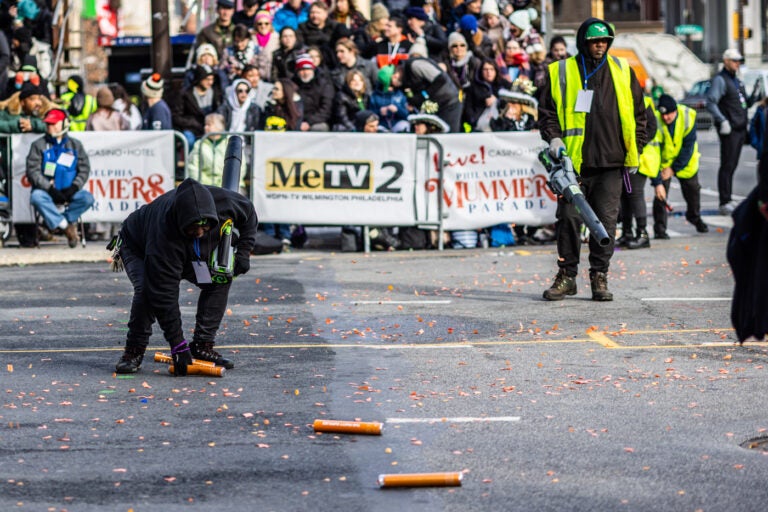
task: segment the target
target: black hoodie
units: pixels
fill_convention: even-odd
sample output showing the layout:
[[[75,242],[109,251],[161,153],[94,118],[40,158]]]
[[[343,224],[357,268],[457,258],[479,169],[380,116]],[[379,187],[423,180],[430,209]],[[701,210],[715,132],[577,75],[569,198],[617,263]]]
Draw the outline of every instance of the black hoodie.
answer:
[[[604,63],[588,80],[587,87],[594,92],[590,113],[586,117],[582,155],[582,173],[602,169],[623,167],[626,153],[622,137],[617,98],[608,64]],[[557,114],[557,108],[551,94],[551,78],[548,72],[546,84],[542,87],[539,108],[539,126],[543,140],[549,142],[555,138],[563,138]],[[596,61],[590,57],[585,38],[586,29],[594,23],[602,23],[607,26],[610,34],[614,36],[613,27],[602,19],[590,18],[582,23],[577,33],[577,42],[578,54],[571,58],[576,59],[582,80],[585,74],[589,75],[600,65],[600,61]],[[642,89],[633,70],[630,70],[636,129],[636,141],[639,155],[648,140],[646,129],[647,123]],[[582,67],[582,55],[585,60]],[[605,58],[612,58],[607,53]],[[621,108],[629,108],[623,104]]]
[[[164,194],[129,215],[123,223],[120,233],[124,244],[138,257],[143,259],[145,276],[143,287],[144,299],[160,325],[167,341],[177,344],[183,339],[179,306],[179,283],[183,279],[196,283],[192,262],[198,260],[193,239],[184,235],[184,228],[205,218],[213,228],[199,240],[200,259],[206,262],[219,241],[219,223],[231,218],[234,226],[240,232],[236,244],[238,257],[250,257],[250,251],[254,245],[257,227],[257,216],[251,201],[241,194],[218,187],[203,185],[188,177],[179,187]]]

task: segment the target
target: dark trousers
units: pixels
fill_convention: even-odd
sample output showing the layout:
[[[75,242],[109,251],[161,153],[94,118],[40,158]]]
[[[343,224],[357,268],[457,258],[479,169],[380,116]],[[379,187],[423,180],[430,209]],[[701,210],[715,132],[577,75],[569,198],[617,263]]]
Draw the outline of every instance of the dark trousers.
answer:
[[[631,192],[627,192],[626,187],[622,188],[621,201],[621,216],[623,229],[623,233],[631,236],[632,230],[632,222],[634,218],[638,232],[635,235],[639,235],[640,231],[645,230],[647,225],[647,209],[644,197],[644,188],[648,177],[638,172],[630,175]]]
[[[583,170],[580,178],[581,188],[588,202],[605,228],[610,238],[610,243],[605,247],[601,247],[593,237],[589,237],[589,253],[590,272],[607,272],[614,251],[616,227],[623,181],[621,168],[615,169]],[[556,230],[557,234],[558,266],[569,276],[577,276],[580,257],[582,220],[574,206],[567,203],[562,197],[558,199]]]
[[[700,191],[701,187],[698,178],[698,174],[688,179],[682,179],[678,178],[683,196],[686,203],[686,218],[691,224],[695,224],[701,219],[700,212]],[[666,233],[667,228],[667,212],[665,203],[654,197],[653,206],[654,228],[654,234]],[[671,178],[662,182],[668,195],[671,181]]]
[[[133,346],[145,349],[148,345],[155,319],[144,298],[143,289],[145,270],[144,261],[136,255],[124,244],[119,251],[127,274],[134,290],[128,327],[126,346]],[[229,290],[231,283],[226,284],[196,284],[201,291],[198,301],[195,327],[193,337],[193,342],[200,342],[213,341],[217,332],[226,309]],[[190,283],[195,281],[189,276]]]
[[[746,136],[746,130],[736,130],[727,135],[719,135],[720,143],[720,166],[718,172],[719,205],[723,205],[729,203],[732,198],[732,190],[733,176],[735,172]]]
[[[450,126],[450,133],[463,133],[461,119],[464,103],[457,101],[441,106],[438,112],[438,116]]]

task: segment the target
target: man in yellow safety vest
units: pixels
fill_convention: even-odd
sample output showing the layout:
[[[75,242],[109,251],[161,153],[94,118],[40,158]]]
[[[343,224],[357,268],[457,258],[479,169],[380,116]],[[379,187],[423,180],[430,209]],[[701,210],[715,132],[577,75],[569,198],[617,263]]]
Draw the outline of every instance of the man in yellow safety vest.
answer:
[[[578,54],[565,60],[557,61],[549,65],[547,81],[542,88],[539,106],[539,121],[542,138],[549,143],[549,153],[556,159],[566,154],[571,158],[585,197],[610,236],[610,243],[603,247],[591,237],[589,243],[590,281],[593,301],[614,300],[607,284],[607,274],[615,243],[614,239],[623,182],[629,182],[629,175],[637,172],[640,163],[639,157],[648,139],[646,128],[647,123],[642,88],[626,60],[608,55],[614,36],[614,29],[602,19],[591,18],[583,22],[577,33]],[[551,287],[544,292],[544,299],[554,301],[577,293],[576,279],[580,257],[582,221],[576,207],[560,198],[558,202],[557,221],[558,272]]]
[[[655,198],[653,204],[654,228],[655,239],[668,239],[667,228],[667,213],[666,206],[669,187],[673,175],[678,179],[687,207],[685,217],[701,233],[708,233],[708,226],[703,221],[700,214],[700,186],[698,175],[700,154],[698,148],[695,123],[696,111],[683,105],[678,105],[671,96],[664,94],[659,98],[658,109],[661,120],[659,125],[662,136],[661,147],[661,171],[658,177],[650,180],[655,189]]]

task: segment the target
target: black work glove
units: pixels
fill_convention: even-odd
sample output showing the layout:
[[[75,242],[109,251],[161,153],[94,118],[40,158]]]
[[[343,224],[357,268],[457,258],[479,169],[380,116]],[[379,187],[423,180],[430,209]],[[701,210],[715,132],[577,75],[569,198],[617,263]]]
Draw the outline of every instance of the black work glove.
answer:
[[[71,201],[71,200],[74,195],[78,190],[77,186],[73,185],[70,185],[61,191],[64,196],[66,199],[66,201]]]
[[[245,250],[238,250],[235,256],[234,265],[234,276],[238,276],[244,274],[248,272],[250,268],[250,256],[249,251]]]
[[[61,190],[54,188],[56,187],[51,187],[48,192],[52,199],[55,204],[61,204],[66,203],[67,199]]]
[[[191,352],[186,340],[183,340],[174,345],[171,341],[171,352],[174,368],[174,376],[183,376],[187,375],[187,367],[193,363]]]

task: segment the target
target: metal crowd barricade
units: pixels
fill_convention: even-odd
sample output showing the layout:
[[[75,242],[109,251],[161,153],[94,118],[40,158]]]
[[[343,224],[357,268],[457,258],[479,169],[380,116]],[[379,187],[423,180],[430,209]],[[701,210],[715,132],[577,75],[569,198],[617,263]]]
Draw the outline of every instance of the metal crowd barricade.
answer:
[[[11,163],[10,140],[10,134],[0,134],[0,192],[6,199],[0,203],[0,246],[4,246],[6,242],[10,237],[12,233],[13,224],[12,205],[12,188],[13,176]]]

